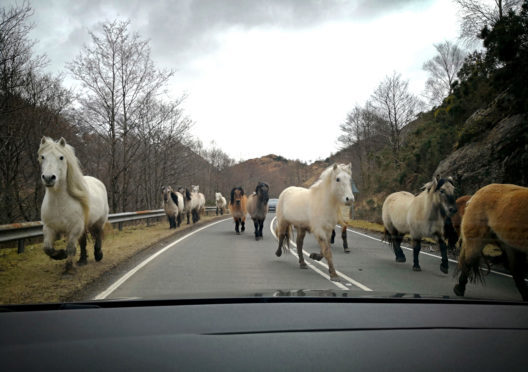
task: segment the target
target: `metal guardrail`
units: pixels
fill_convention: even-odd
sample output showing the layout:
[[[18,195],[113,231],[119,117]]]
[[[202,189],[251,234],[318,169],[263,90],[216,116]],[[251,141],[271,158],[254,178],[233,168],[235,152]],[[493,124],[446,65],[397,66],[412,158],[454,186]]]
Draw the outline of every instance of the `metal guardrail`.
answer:
[[[31,222],[14,223],[12,224],[0,225],[0,243],[15,241],[18,241],[18,253],[23,253],[24,249],[24,243],[25,239],[40,237],[44,235],[42,230],[43,224],[41,221],[33,221]],[[121,230],[123,222],[127,222],[146,219],[148,224],[149,219],[164,217],[165,213],[163,209],[159,209],[157,210],[149,210],[109,214],[108,218],[108,222],[114,224],[118,224],[118,229]],[[205,207],[206,214],[216,211],[216,207]]]

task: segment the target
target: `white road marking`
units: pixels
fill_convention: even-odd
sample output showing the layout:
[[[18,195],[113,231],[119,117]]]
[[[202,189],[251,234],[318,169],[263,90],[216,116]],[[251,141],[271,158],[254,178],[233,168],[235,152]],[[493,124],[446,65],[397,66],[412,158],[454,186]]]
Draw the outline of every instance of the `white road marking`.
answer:
[[[381,242],[385,244],[389,244],[389,243],[380,239],[376,238],[373,237],[363,233],[360,233],[349,228],[347,228],[347,231],[349,231],[358,235],[362,236]],[[507,277],[512,278],[512,275],[511,275],[493,270],[489,271],[494,274]],[[422,254],[440,259],[441,259],[441,257],[436,255],[421,251],[420,250],[420,255]],[[411,251],[413,251],[412,247],[407,247],[401,244],[401,248]],[[458,261],[453,259],[448,259],[449,262],[453,263],[458,264]],[[482,271],[487,271],[487,268],[480,267]],[[528,278],[524,280],[528,282]],[[337,225],[340,227],[342,226]]]
[[[231,219],[227,218],[222,220],[209,224],[194,231],[190,233],[185,235],[177,240],[171,243],[159,251],[149,257],[140,263],[124,275],[111,285],[104,291],[98,294],[93,300],[100,300],[106,298],[126,281],[137,272],[146,265],[154,259],[166,251],[182,241],[187,238],[207,228],[217,224]]]
[[[307,266],[328,280],[329,280],[339,288],[345,290],[349,290],[349,288],[341,283],[337,282],[331,281],[329,275],[323,272],[308,262],[306,262]],[[336,273],[351,284],[365,291],[371,291],[373,290],[342,273],[336,270]],[[273,228],[273,224],[277,217],[274,217],[270,225],[270,230],[273,236],[278,240],[278,239]],[[318,261],[313,261],[316,263],[328,269],[328,265],[322,262]],[[299,258],[296,252],[289,248],[290,253],[292,253],[295,257]],[[297,247],[296,243],[290,240],[290,244]],[[311,255],[303,249],[303,253],[308,256]]]

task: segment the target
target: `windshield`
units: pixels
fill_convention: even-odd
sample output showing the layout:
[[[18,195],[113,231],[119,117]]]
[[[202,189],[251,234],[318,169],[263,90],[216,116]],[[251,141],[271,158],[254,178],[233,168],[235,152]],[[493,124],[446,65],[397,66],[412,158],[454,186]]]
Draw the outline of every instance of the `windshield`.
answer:
[[[525,1],[274,1],[23,1],[7,0],[0,7],[0,303],[7,304],[105,300],[240,296],[328,295],[334,291],[348,297],[363,296],[511,300],[528,300],[525,271],[528,248],[527,108],[528,6]]]

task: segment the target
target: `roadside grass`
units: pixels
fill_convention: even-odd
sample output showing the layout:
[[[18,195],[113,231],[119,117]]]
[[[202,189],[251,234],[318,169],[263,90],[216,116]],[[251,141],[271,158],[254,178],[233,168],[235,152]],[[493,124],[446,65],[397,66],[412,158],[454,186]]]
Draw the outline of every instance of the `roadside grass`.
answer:
[[[177,230],[169,230],[167,223],[164,219],[160,222],[147,227],[145,222],[123,227],[122,231],[115,229],[105,229],[105,238],[103,242],[103,260],[95,263],[93,256],[93,242],[89,240],[87,246],[88,264],[80,267],[75,265],[75,275],[63,275],[65,261],[54,261],[44,254],[41,243],[26,246],[23,254],[17,254],[17,248],[5,248],[0,250],[0,304],[51,303],[68,301],[76,292],[80,290],[140,251],[173,234],[190,229],[193,225],[182,224]],[[55,248],[65,248],[65,240],[60,240],[55,243]],[[213,216],[202,216],[199,225],[216,217]],[[80,255],[80,250],[77,245],[76,262]]]

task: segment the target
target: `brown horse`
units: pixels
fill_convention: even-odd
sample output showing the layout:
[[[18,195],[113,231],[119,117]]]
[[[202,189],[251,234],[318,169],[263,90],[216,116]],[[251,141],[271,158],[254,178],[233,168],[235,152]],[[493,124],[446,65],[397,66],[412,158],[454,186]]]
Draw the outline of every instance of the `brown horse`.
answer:
[[[235,230],[237,235],[240,235],[239,226],[241,224],[241,231],[244,232],[245,230],[245,222],[247,211],[246,205],[247,203],[247,198],[244,194],[244,190],[240,187],[234,187],[231,191],[231,196],[229,205],[229,209],[234,219],[235,223]]]
[[[259,182],[254,193],[249,196],[247,202],[247,209],[254,223],[255,231],[255,239],[258,240],[263,238],[262,232],[264,224],[265,219],[268,211],[269,189],[269,185],[263,182]]]
[[[455,295],[464,296],[468,280],[474,281],[481,279],[480,262],[483,257],[482,251],[486,244],[497,244],[505,254],[515,283],[524,301],[528,301],[528,289],[524,279],[526,271],[526,253],[528,253],[528,188],[510,184],[490,184],[477,191],[468,202],[461,227],[462,249],[459,257],[458,270],[460,271],[459,282],[454,288]]]
[[[465,212],[466,205],[472,195],[465,195],[458,198],[456,201],[457,212],[451,217],[447,217],[444,228],[444,235],[448,242],[449,249],[453,250],[455,249],[460,236],[461,222]]]

